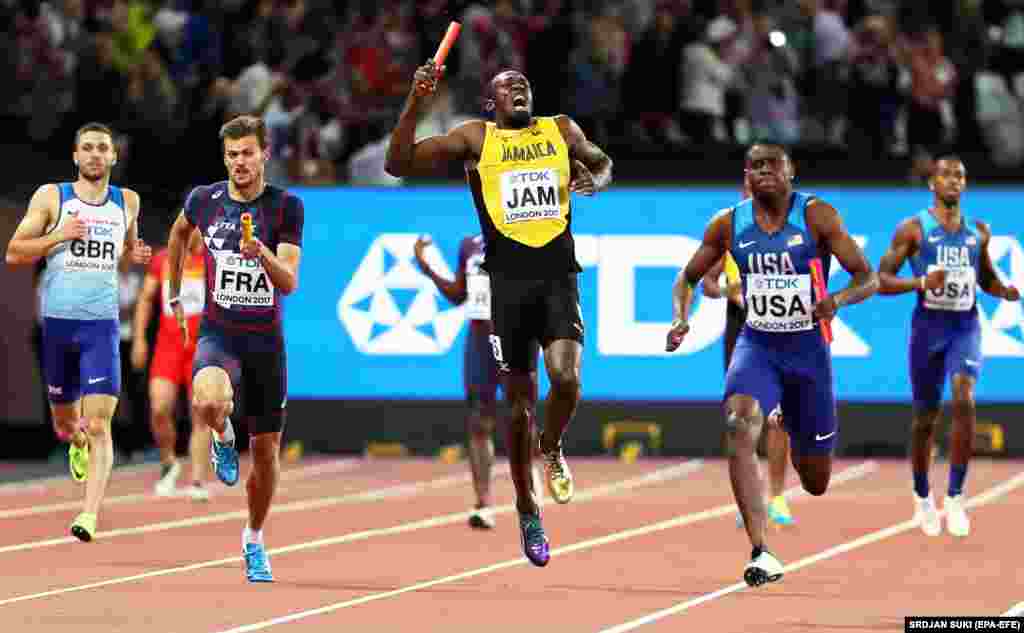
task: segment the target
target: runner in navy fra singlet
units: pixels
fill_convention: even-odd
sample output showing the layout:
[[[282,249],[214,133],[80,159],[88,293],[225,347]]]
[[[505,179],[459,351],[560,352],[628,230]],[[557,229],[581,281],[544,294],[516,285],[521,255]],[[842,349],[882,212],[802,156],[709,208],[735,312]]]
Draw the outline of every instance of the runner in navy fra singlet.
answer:
[[[463,379],[466,399],[470,409],[466,424],[468,437],[468,458],[476,496],[476,504],[469,518],[469,526],[479,529],[492,529],[495,524],[492,510],[491,475],[494,458],[493,434],[497,423],[497,391],[500,384],[497,365],[492,352],[490,338],[494,331],[491,316],[491,295],[490,276],[482,266],[485,254],[485,246],[483,234],[463,238],[460,244],[455,280],[448,280],[439,275],[429,264],[424,254],[425,249],[431,242],[429,238],[420,237],[414,245],[414,255],[421,270],[447,299],[457,305],[463,305],[469,328],[467,333],[463,359]],[[534,489],[540,494],[539,467],[533,464]],[[533,356],[539,355],[539,346],[533,342]],[[535,371],[533,375],[535,393],[537,388]]]
[[[879,264],[881,294],[917,293],[917,302],[912,316],[909,356],[914,412],[912,424],[911,455],[914,492],[914,518],[929,537],[941,534],[941,518],[930,490],[928,477],[935,431],[947,379],[951,381],[953,424],[948,487],[944,505],[948,531],[954,536],[967,537],[971,526],[961,501],[972,445],[976,420],[974,390],[982,365],[981,330],[977,307],[977,287],[1003,300],[1016,301],[1021,297],[1016,288],[1004,285],[998,278],[987,250],[992,232],[986,223],[969,218],[960,208],[960,198],[966,186],[966,172],[963,162],[953,155],[937,159],[928,187],[934,192],[933,206],[900,223],[889,249]],[[913,276],[899,278],[898,272],[909,258]]]
[[[746,173],[753,197],[717,214],[709,223],[702,244],[673,284],[674,322],[667,339],[666,350],[677,350],[689,328],[687,321],[695,285],[729,251],[739,267],[747,313],[727,374],[724,403],[731,453],[729,458],[730,478],[753,550],[743,578],[751,587],[781,579],[784,566],[765,546],[766,511],[763,488],[755,450],[763,421],[779,404],[784,412],[783,424],[791,439],[793,464],[806,491],[816,496],[826,492],[832,469],[832,452],[838,438],[830,352],[819,331],[818,319],[830,320],[839,307],[864,300],[877,290],[877,278],[859,246],[851,238],[835,209],[813,195],[792,191],[793,165],[781,146],[755,144],[747,154]],[[853,278],[848,287],[828,297],[817,296],[812,289],[811,262],[818,257],[823,263],[825,280],[833,254]]]
[[[287,376],[282,321],[282,298],[297,288],[304,213],[300,198],[264,181],[265,165],[269,157],[266,128],[262,119],[243,115],[226,123],[220,131],[229,181],[193,189],[171,231],[169,246],[171,303],[185,340],[189,332],[180,297],[184,253],[191,231],[197,227],[204,237],[207,294],[193,368],[193,418],[211,427],[215,433],[210,452],[216,474],[225,484],[234,485],[238,479],[238,457],[230,415],[237,410],[246,417],[251,436],[252,468],[247,486],[250,519],[243,531],[242,547],[249,582],[271,582],[273,578],[263,542],[262,530],[279,477],[278,457],[287,399]],[[243,216],[252,217],[252,239],[244,239]]]

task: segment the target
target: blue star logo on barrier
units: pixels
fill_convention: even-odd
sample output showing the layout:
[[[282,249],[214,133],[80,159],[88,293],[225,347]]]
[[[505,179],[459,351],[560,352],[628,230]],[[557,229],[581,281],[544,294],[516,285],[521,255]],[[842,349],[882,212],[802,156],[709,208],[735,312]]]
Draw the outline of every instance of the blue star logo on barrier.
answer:
[[[449,305],[429,279],[420,272],[414,260],[413,247],[418,236],[414,234],[382,234],[374,240],[341,296],[337,304],[338,317],[357,349],[366,354],[377,355],[438,355],[446,353],[451,347],[463,324],[464,316],[462,308]],[[453,275],[436,247],[432,244],[427,247],[425,255],[438,274],[450,279]]]

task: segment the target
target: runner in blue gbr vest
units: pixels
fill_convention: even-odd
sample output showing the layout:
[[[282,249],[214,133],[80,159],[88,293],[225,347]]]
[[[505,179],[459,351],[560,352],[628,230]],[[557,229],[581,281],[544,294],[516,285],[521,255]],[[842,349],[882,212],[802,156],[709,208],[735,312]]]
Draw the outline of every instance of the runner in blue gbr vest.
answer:
[[[960,200],[966,185],[966,172],[963,162],[953,155],[937,159],[928,186],[935,196],[932,207],[902,221],[878,267],[882,294],[918,293],[911,324],[909,359],[914,408],[911,438],[911,460],[915,497],[915,520],[929,537],[941,534],[941,519],[929,488],[929,470],[936,425],[947,376],[951,380],[953,424],[948,489],[944,504],[948,531],[955,536],[967,536],[971,526],[961,501],[976,421],[974,391],[982,364],[981,333],[976,297],[977,287],[1000,299],[1019,301],[1019,290],[1000,282],[987,250],[992,233],[986,223],[968,218],[961,210]],[[898,272],[908,258],[912,269],[912,277],[898,277]]]
[[[708,225],[701,245],[673,284],[674,321],[667,337],[666,350],[677,350],[689,328],[688,317],[696,283],[730,250],[739,268],[747,313],[727,374],[724,398],[727,432],[732,449],[729,459],[730,480],[753,550],[743,578],[750,587],[776,581],[784,575],[782,563],[767,550],[764,488],[755,451],[762,426],[767,414],[781,404],[784,426],[791,438],[793,464],[807,493],[820,496],[827,490],[832,468],[832,454],[838,437],[830,351],[819,330],[818,319],[831,319],[840,307],[862,301],[876,292],[879,282],[863,252],[847,232],[836,209],[816,197],[792,190],[794,168],[784,148],[760,143],[748,150],[745,168],[753,196],[717,214]],[[853,278],[846,288],[824,298],[812,292],[811,260],[821,258],[826,279],[833,254]]]

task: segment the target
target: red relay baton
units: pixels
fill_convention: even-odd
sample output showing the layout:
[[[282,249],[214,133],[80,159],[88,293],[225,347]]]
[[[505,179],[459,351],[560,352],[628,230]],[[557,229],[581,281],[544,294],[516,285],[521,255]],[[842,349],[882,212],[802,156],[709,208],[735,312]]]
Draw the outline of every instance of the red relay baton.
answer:
[[[461,30],[461,26],[460,22],[452,21],[449,26],[444,37],[438,47],[433,59],[436,66],[441,68],[451,48],[455,42]]]
[[[824,278],[822,262],[820,258],[814,258],[810,260],[810,267],[814,289],[819,300],[823,300],[828,297],[828,293]],[[819,325],[824,339],[827,344],[831,344],[833,340],[833,335],[830,321],[825,319],[819,319]]]

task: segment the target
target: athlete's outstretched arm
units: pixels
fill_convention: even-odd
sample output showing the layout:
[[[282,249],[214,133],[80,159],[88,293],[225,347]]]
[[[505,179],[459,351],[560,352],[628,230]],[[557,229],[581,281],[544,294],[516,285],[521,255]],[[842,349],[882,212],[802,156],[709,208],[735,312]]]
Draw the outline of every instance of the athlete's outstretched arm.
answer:
[[[997,274],[991,259],[988,249],[991,238],[991,228],[985,223],[977,220],[976,225],[982,238],[980,249],[980,260],[978,285],[987,293],[995,297],[1011,301],[1020,301],[1020,293],[1017,287],[1004,285]]]
[[[429,237],[420,236],[414,245],[414,256],[421,272],[429,278],[443,295],[454,305],[460,305],[467,300],[467,284],[465,271],[466,255],[465,245],[460,249],[458,267],[454,281],[443,278],[431,268],[424,255],[424,248],[432,242]]]
[[[17,228],[8,245],[5,258],[7,264],[12,265],[32,264],[45,256],[55,245],[71,240],[84,238],[88,233],[84,222],[77,217],[68,218],[60,228],[43,235],[51,220],[58,213],[59,199],[58,188],[54,185],[43,185],[33,194],[25,215]]]
[[[449,161],[471,159],[471,146],[468,135],[474,131],[482,136],[483,123],[479,121],[470,121],[450,130],[447,134],[429,137],[417,142],[415,138],[415,128],[427,97],[435,92],[440,71],[431,59],[425,64],[418,68],[414,76],[413,85],[397,123],[391,134],[386,157],[385,171],[395,177],[432,174],[446,171]]]
[[[852,278],[847,287],[840,291],[829,295],[829,300],[821,302],[816,306],[816,312],[820,318],[830,318],[839,307],[861,302],[876,293],[879,285],[878,276],[873,270],[861,247],[855,242],[845,227],[839,214],[831,205],[819,200],[812,201],[814,213],[809,215],[817,226],[818,233],[828,245],[830,251]]]
[[[575,121],[565,115],[558,117],[557,122],[568,147],[571,164],[571,172],[570,191],[577,192],[586,195],[591,195],[606,188],[612,181],[612,160],[602,149],[588,139]]]
[[[678,273],[673,285],[672,293],[673,299],[673,323],[666,342],[666,351],[673,351],[678,348],[689,329],[688,318],[694,295],[693,289],[701,280],[725,255],[731,230],[730,223],[730,215],[726,210],[716,215],[706,228],[701,245],[684,268]]]
[[[914,218],[905,220],[898,226],[888,250],[879,262],[879,294],[888,295],[896,295],[927,288],[938,288],[944,284],[945,270],[936,270],[924,277],[913,276],[904,278],[897,275],[907,259],[918,252],[922,237],[919,223]]]

